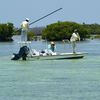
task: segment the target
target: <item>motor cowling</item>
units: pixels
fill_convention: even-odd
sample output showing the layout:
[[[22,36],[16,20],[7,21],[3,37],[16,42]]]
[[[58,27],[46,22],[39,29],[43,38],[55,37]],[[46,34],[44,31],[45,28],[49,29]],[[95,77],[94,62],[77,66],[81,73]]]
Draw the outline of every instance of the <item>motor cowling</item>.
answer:
[[[27,55],[28,55],[30,50],[29,49],[27,46],[23,46],[23,48],[22,46],[17,54],[14,53],[14,57],[10,60],[19,60],[21,58],[24,60],[26,60]]]

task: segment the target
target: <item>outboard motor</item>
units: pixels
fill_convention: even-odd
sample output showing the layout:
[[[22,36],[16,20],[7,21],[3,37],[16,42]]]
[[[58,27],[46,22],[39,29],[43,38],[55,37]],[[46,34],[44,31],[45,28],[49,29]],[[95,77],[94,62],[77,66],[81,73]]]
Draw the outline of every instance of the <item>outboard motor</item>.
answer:
[[[22,46],[24,47],[21,47],[18,54],[15,54],[14,52],[14,57],[10,60],[19,60],[21,58],[24,60],[26,60],[26,58],[29,53],[29,48],[26,46]]]

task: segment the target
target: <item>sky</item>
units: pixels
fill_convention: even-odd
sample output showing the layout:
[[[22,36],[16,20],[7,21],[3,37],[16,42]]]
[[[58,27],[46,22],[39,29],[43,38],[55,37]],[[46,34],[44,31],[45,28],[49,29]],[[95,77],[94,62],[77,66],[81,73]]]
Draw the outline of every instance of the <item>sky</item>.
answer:
[[[15,27],[20,27],[21,22],[27,18],[31,19],[30,20],[30,23],[33,22],[38,19],[56,10],[56,9],[63,8],[63,9],[35,23],[30,26],[31,27],[37,27],[44,26],[60,21],[70,21],[80,23],[92,24],[95,23],[100,24],[100,0],[0,0],[0,23],[6,23],[10,22],[14,24]]]

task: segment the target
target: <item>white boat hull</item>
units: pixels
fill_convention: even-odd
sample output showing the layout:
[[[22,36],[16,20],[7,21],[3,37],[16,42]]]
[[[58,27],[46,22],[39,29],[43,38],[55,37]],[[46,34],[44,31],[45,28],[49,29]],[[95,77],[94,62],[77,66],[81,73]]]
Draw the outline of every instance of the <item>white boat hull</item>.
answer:
[[[52,60],[65,59],[75,59],[82,58],[86,55],[84,55],[85,53],[78,52],[76,53],[61,53],[54,55],[43,55],[45,56],[41,55],[36,55],[28,56],[29,59],[33,59],[34,60],[38,59],[45,60]]]

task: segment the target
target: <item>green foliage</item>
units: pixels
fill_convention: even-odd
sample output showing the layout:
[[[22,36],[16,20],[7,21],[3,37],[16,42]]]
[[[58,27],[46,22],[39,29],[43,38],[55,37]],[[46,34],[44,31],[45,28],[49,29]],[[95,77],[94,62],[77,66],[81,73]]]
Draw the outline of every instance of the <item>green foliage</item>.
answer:
[[[12,23],[8,23],[6,24],[0,24],[0,41],[12,41],[13,31],[13,24]]]
[[[83,24],[84,27],[88,30],[89,34],[94,34],[92,35],[99,34],[100,34],[100,25],[95,23],[96,24]]]
[[[81,39],[82,40],[89,36],[88,31],[87,32],[86,28],[83,27],[83,25],[73,22],[58,22],[47,26],[42,32],[42,37],[43,39],[47,39],[49,41],[62,41],[64,39],[70,39],[71,35],[75,29],[77,29],[80,35]]]
[[[33,40],[35,35],[34,32],[30,31],[28,33],[28,39],[29,41]]]
[[[14,28],[13,35],[20,35],[21,33],[21,28]]]

